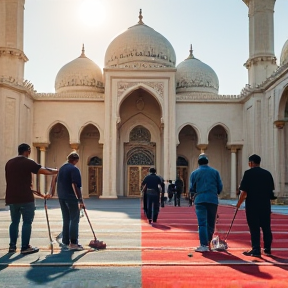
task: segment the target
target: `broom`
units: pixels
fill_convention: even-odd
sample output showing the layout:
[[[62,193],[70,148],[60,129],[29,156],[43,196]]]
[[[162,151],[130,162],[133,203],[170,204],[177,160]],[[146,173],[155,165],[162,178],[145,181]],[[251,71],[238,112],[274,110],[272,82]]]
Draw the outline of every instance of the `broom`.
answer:
[[[82,197],[83,208],[82,206],[82,210],[83,209],[86,216],[87,220],[89,224],[94,237],[94,240],[91,240],[88,246],[92,248],[99,249],[106,249],[106,243],[105,243],[102,241],[97,240],[96,236],[89,218],[86,209],[83,199]],[[72,183],[72,187],[74,191],[76,198],[79,199],[78,195],[81,195],[81,191],[79,191],[79,189],[75,183]]]

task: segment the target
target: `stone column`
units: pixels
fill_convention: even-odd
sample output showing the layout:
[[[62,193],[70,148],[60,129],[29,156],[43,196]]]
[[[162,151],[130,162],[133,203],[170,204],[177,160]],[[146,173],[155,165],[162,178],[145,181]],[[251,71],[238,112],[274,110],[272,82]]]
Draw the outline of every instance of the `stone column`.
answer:
[[[46,163],[45,165],[46,159],[46,148],[48,147],[42,146],[40,148],[40,163],[42,167],[45,167]],[[40,192],[43,194],[45,194],[46,190],[45,192],[46,180],[45,175],[41,174],[39,175],[40,177]]]
[[[237,171],[236,166],[237,165],[236,160],[237,147],[235,146],[231,146],[231,189],[230,198],[236,198],[236,188],[237,190],[236,183],[236,175]]]

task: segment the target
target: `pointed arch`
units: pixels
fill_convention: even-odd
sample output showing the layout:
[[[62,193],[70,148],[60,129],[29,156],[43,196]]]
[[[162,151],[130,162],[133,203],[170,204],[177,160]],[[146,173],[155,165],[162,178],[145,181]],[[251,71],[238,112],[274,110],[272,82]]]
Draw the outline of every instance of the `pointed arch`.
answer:
[[[283,88],[280,99],[278,106],[278,110],[276,114],[277,115],[277,119],[274,120],[284,120],[285,116],[285,109],[288,102],[288,82]]]
[[[121,95],[120,100],[118,104],[117,110],[116,112],[117,118],[120,118],[120,110],[123,102],[135,91],[141,89],[145,91],[155,98],[154,99],[157,101],[157,102],[160,108],[161,114],[161,118],[163,118],[163,101],[159,96],[154,89],[148,86],[143,83],[138,83],[138,84],[129,88]]]
[[[216,123],[215,123],[211,126],[210,127],[209,129],[208,127],[208,131],[206,136],[207,142],[208,144],[208,141],[209,135],[213,128],[217,127],[215,126],[220,126],[224,129],[227,134],[227,143],[230,143],[231,141],[231,135],[230,130],[224,123],[218,122]]]
[[[55,121],[51,123],[48,127],[46,132],[46,136],[48,140],[49,143],[50,141],[50,133],[55,125],[60,124],[62,125],[67,129],[69,137],[69,142],[71,139],[71,130],[68,124],[63,121],[55,120]]]
[[[201,143],[201,133],[197,126],[195,124],[188,122],[187,122],[183,124],[177,128],[177,141],[176,145],[179,145],[180,143],[179,136],[181,131],[185,126],[189,126],[193,128],[195,130],[197,137],[197,142],[198,142],[197,144]]]
[[[95,126],[95,127],[99,132],[100,136],[99,140],[99,144],[103,144],[104,142],[103,143],[104,135],[103,130],[100,128],[98,124],[92,121],[87,121],[89,122],[84,123],[79,130],[78,134],[77,138],[78,136],[78,141],[80,142],[81,133],[82,133],[85,128],[89,125],[91,125]]]

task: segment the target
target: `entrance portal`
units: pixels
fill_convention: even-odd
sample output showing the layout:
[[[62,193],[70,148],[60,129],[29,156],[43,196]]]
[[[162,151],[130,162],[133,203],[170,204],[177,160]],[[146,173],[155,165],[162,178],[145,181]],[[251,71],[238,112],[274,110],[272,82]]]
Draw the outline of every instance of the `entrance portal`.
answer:
[[[88,165],[89,165],[88,169],[89,189],[89,196],[101,196],[102,194],[102,173],[103,175],[102,161],[101,159],[97,157],[92,157],[94,158],[91,158]]]
[[[183,182],[183,192],[184,196],[187,196],[188,191],[187,186],[189,185],[188,182],[188,162],[184,157],[180,157],[180,155],[177,159],[177,175]]]

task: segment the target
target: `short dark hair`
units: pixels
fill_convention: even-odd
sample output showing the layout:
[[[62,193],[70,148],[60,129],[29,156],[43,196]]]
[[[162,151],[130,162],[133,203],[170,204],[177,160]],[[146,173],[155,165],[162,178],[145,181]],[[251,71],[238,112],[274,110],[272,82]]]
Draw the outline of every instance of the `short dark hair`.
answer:
[[[25,152],[27,151],[31,152],[31,148],[28,144],[24,143],[23,143],[19,145],[18,148],[18,154],[21,155]]]
[[[152,167],[152,168],[149,169],[149,172],[155,174],[156,173],[156,169]]]
[[[80,159],[79,158],[79,154],[75,152],[71,152],[68,156],[68,158],[67,156],[68,161],[72,161]]]
[[[259,155],[255,154],[254,154],[248,157],[249,161],[250,162],[254,162],[256,164],[260,164],[261,160],[261,157]]]

